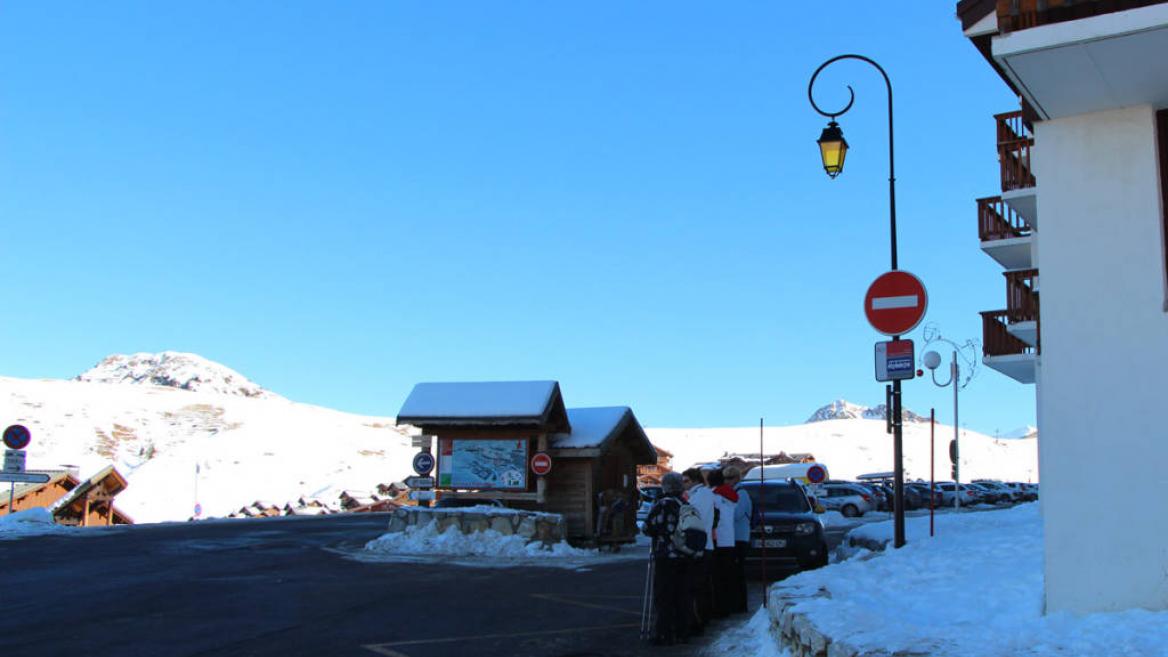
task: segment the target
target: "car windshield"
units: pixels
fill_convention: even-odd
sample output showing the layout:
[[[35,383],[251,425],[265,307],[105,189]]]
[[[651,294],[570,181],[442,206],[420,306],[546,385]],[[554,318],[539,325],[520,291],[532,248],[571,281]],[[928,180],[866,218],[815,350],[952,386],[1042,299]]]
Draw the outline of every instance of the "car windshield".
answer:
[[[789,486],[765,486],[765,494],[760,501],[760,491],[764,488],[760,486],[753,486],[745,489],[748,493],[756,511],[763,508],[767,511],[792,512],[808,512],[810,509],[805,496],[799,489]]]

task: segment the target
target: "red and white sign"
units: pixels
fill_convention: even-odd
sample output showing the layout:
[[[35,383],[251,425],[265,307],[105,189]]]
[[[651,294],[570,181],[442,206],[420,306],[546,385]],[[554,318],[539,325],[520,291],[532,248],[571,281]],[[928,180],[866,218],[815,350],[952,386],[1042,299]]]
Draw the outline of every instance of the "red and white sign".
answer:
[[[923,283],[914,275],[906,271],[896,270],[882,274],[870,286],[865,297],[864,308],[868,321],[878,332],[891,336],[898,336],[909,332],[921,322],[927,309],[927,294]]]
[[[806,477],[809,482],[813,484],[818,484],[823,482],[826,478],[826,471],[821,465],[812,465],[807,470]]]
[[[552,467],[552,460],[550,456],[543,452],[538,452],[531,458],[531,469],[533,473],[540,476],[547,475],[550,471]]]

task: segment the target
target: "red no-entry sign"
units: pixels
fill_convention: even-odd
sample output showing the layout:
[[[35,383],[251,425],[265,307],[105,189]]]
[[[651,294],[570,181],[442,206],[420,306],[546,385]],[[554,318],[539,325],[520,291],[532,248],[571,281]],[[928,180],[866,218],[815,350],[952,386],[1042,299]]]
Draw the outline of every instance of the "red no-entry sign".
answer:
[[[927,294],[923,283],[913,274],[898,269],[881,275],[870,286],[865,297],[864,308],[868,321],[878,332],[891,336],[901,335],[909,332],[921,322],[927,309]]]
[[[531,458],[531,469],[534,474],[541,476],[548,474],[552,467],[552,460],[550,456],[543,452],[538,452]]]

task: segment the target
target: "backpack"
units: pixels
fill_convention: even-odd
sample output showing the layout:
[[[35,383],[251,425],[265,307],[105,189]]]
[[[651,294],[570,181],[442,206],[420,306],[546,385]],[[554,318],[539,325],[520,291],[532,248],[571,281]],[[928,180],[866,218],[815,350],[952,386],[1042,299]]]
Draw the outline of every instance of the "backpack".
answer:
[[[695,557],[702,554],[707,544],[707,535],[700,517],[695,507],[687,503],[680,503],[677,524],[671,538],[672,545],[677,552],[686,557]]]

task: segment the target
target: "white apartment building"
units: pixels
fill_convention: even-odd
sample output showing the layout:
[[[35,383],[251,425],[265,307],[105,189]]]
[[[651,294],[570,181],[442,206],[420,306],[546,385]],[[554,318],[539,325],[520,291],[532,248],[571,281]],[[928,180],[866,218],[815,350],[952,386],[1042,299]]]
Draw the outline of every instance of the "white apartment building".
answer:
[[[1022,110],[996,116],[1001,194],[977,200],[981,248],[1004,267],[1005,309],[983,313],[984,364],[1024,384],[1035,383],[1045,556],[1045,606],[1047,611],[1095,612],[1133,608],[1168,609],[1168,392],[1168,217],[1168,2],[1139,0],[961,0],[956,9],[966,35],[1020,99]]]

